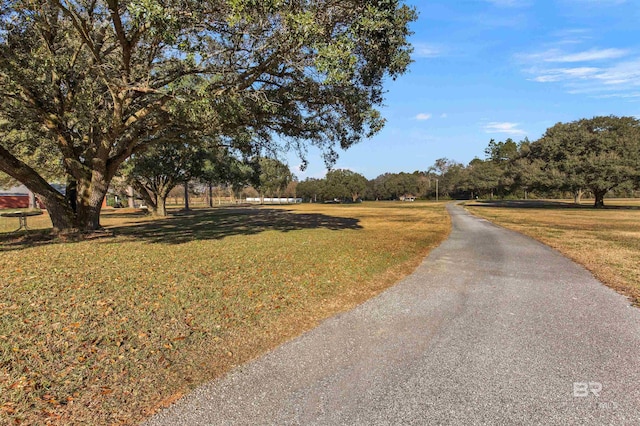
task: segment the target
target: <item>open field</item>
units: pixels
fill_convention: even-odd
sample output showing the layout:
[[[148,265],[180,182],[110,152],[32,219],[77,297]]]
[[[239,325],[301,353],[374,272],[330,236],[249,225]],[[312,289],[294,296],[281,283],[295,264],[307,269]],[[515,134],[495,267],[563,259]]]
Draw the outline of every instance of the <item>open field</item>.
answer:
[[[442,203],[366,203],[355,205],[298,205],[202,210],[158,220],[118,209],[104,214],[102,222],[110,232],[77,242],[25,241],[4,236],[0,243],[0,424],[132,424],[173,401],[198,384],[211,379],[312,327],[320,320],[366,300],[412,271],[429,251],[447,237],[450,222]],[[40,216],[29,225],[36,227]]]
[[[636,305],[640,303],[640,228],[640,200],[607,200],[605,209],[594,209],[590,200],[583,201],[582,205],[578,206],[567,200],[563,201],[502,202],[472,203],[467,204],[468,210],[495,223],[532,237],[558,250],[570,258],[586,267],[600,280],[617,291],[630,297]]]

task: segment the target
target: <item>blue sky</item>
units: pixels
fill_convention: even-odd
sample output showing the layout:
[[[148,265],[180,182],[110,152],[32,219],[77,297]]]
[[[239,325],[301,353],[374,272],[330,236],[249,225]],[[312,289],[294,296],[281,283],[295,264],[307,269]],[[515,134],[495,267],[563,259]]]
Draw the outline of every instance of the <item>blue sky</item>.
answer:
[[[411,26],[414,33],[411,40],[415,50],[409,72],[394,82],[388,82],[385,107],[381,110],[387,121],[384,131],[341,153],[335,168],[348,168],[371,179],[385,172],[425,170],[439,158],[445,157],[466,164],[476,156],[481,157],[489,139],[537,140],[552,124],[601,115],[640,115],[640,0],[459,0],[406,1],[419,11],[419,19]],[[290,167],[302,181],[307,177],[322,177],[326,171],[319,152],[309,149],[310,164],[305,172],[298,172],[299,160],[292,154],[286,157]]]

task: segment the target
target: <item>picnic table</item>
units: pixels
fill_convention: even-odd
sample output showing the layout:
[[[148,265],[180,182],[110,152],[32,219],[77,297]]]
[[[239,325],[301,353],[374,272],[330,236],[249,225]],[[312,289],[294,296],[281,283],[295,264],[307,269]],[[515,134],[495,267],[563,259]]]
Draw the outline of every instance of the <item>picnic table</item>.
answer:
[[[20,211],[4,212],[0,212],[0,217],[17,217],[19,221],[19,226],[14,232],[20,231],[21,229],[28,230],[27,223],[27,217],[32,216],[42,215],[43,213],[42,211],[34,210],[28,211]]]

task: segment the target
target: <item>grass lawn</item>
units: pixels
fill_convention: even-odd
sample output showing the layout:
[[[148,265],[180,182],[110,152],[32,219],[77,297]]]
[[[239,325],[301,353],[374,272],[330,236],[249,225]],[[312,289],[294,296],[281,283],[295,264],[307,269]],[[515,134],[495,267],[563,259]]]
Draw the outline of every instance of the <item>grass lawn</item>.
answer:
[[[124,209],[105,212],[101,221],[110,232],[80,241],[51,241],[21,234],[0,234],[0,424],[134,424],[198,385],[217,376],[316,325],[319,320],[352,307],[382,291],[415,268],[427,252],[446,238],[450,225],[443,203],[365,203],[354,205],[297,205],[200,210],[157,220]],[[46,217],[29,218],[29,227],[36,229],[51,226]],[[0,218],[1,229],[10,231],[17,227],[17,219]]]
[[[473,203],[467,204],[467,209],[473,213],[505,227],[528,235],[558,250],[578,263],[583,265],[605,284],[630,297],[636,305],[640,303],[640,200],[624,200],[605,200],[606,209],[592,209],[592,201],[583,201],[582,205],[577,206],[568,201],[560,202],[537,202],[531,203],[519,202]]]

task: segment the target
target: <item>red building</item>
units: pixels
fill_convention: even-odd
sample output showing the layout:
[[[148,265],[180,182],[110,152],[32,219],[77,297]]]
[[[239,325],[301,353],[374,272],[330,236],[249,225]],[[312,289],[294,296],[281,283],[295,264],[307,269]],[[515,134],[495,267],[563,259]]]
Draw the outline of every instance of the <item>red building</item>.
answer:
[[[12,188],[6,189],[0,187],[0,210],[5,209],[14,209],[35,207],[43,209],[46,207],[28,190],[27,186],[21,185]],[[64,195],[65,189],[65,185],[55,184],[51,184],[54,188]],[[106,207],[106,196],[101,207]]]
[[[30,200],[35,204],[35,198],[25,186],[23,185],[7,189],[0,188],[0,209],[30,208]]]

